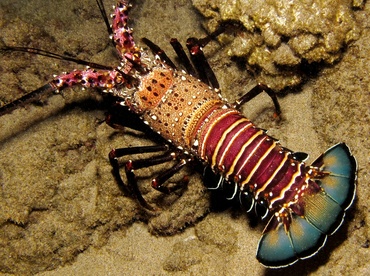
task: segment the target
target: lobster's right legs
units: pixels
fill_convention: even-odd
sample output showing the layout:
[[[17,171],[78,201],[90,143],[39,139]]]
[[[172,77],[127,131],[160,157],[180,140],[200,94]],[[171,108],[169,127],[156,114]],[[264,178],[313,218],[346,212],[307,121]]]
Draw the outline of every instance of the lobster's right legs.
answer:
[[[109,159],[112,166],[115,179],[122,188],[126,187],[122,179],[120,171],[120,165],[118,159],[125,156],[143,153],[160,152],[166,151],[164,154],[157,156],[153,156],[149,158],[136,160],[129,160],[124,163],[125,171],[129,189],[134,194],[141,205],[147,209],[154,211],[157,209],[146,202],[139,189],[137,179],[134,171],[143,168],[166,163],[175,160],[179,160],[176,164],[153,179],[151,184],[153,188],[161,192],[168,194],[182,187],[184,182],[187,183],[187,178],[185,177],[183,182],[176,185],[170,187],[162,185],[171,177],[185,166],[190,161],[183,158],[179,158],[178,154],[174,151],[169,151],[167,145],[158,145],[154,146],[148,146],[113,149],[109,154]]]
[[[237,109],[239,109],[243,104],[248,102],[263,92],[267,93],[270,98],[272,99],[275,109],[275,111],[274,116],[278,118],[281,113],[281,109],[275,92],[270,88],[266,85],[259,83],[254,87],[237,100],[234,102],[232,106]]]

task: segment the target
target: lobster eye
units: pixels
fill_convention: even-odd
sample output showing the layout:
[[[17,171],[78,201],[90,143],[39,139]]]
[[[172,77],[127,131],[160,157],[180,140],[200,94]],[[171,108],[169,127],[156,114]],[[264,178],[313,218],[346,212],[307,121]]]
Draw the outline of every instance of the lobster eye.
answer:
[[[241,191],[239,195],[239,200],[242,207],[243,208],[247,211],[245,212],[250,212],[252,209],[254,205],[255,201],[252,193],[248,191]]]
[[[257,216],[261,217],[262,220],[265,219],[268,214],[269,210],[268,207],[268,203],[266,199],[262,198],[258,200],[255,205],[255,211],[257,215]]]

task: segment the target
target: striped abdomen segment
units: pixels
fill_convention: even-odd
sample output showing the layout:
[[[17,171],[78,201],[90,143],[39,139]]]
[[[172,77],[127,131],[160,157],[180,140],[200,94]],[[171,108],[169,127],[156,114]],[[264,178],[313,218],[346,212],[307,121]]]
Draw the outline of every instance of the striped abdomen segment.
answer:
[[[262,130],[256,127],[247,119],[237,111],[233,109],[219,109],[208,119],[208,123],[203,126],[198,135],[199,141],[199,145],[198,152],[202,159],[207,160],[211,167],[220,172],[227,180],[237,182],[242,190],[247,189],[254,192],[256,198],[262,197],[268,200],[270,208],[274,208],[277,204],[286,203],[293,199],[299,189],[305,184],[306,180],[304,169],[304,165],[290,158],[292,153],[282,149],[276,141],[270,137]]]

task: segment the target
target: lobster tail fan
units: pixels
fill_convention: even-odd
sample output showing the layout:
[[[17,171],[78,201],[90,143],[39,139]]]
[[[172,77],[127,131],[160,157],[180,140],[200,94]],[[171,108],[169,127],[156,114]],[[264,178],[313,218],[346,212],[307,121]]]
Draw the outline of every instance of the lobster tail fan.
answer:
[[[304,210],[304,215],[306,220],[323,234],[330,235],[335,232],[338,227],[342,224],[344,216],[344,211],[339,204],[324,192],[320,192],[315,194],[305,196],[303,199],[305,205]]]
[[[303,197],[304,201],[304,214],[307,220],[324,234],[330,235],[334,233],[343,222],[345,211],[352,203],[355,195],[356,185],[355,186],[356,178],[357,164],[349,149],[343,142],[330,148],[316,160],[312,163],[311,168],[313,172],[312,178],[315,184],[319,185],[321,191],[308,196]]]
[[[308,186],[304,193],[295,204],[291,204],[288,208],[282,207],[270,220],[264,231],[257,250],[257,259],[263,264],[270,267],[280,267],[290,265],[299,259],[303,259],[309,257],[317,252],[324,244],[328,235],[333,234],[342,223],[346,209],[351,205],[355,194],[355,186],[357,165],[356,161],[345,144],[341,143],[336,145],[329,149],[314,162],[307,170],[312,178],[308,180]]]
[[[290,216],[290,222],[278,222],[279,220],[277,216],[273,216],[268,224],[258,245],[257,254],[257,259],[264,265],[268,267],[282,267],[287,266],[301,259],[308,257],[314,254],[324,245],[327,236],[311,224],[305,219],[293,213]]]
[[[257,249],[256,257],[259,262],[268,267],[280,267],[288,265],[294,263],[297,259],[295,251],[292,245],[291,239],[286,230],[286,224],[278,222],[278,216],[273,216],[268,223],[260,240]]]
[[[355,159],[352,155],[348,147],[344,143],[340,143],[330,148],[322,155],[312,163],[311,167],[320,169],[317,175],[312,177],[323,189],[327,194],[345,210],[350,206],[355,196],[356,182],[357,163]]]

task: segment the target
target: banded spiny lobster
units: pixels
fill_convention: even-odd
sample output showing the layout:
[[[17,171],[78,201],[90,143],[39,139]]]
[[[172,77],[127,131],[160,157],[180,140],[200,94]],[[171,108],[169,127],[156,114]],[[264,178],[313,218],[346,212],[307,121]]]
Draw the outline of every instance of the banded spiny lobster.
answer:
[[[258,245],[257,258],[264,265],[274,267],[286,266],[316,253],[324,244],[328,235],[334,233],[341,224],[346,210],[354,200],[357,164],[349,149],[343,142],[330,148],[310,165],[304,164],[304,154],[295,153],[283,147],[273,138],[257,127],[239,112],[240,106],[262,92],[266,92],[273,100],[277,114],[280,114],[280,107],[275,95],[268,87],[258,85],[234,103],[230,103],[220,95],[217,81],[203,54],[202,49],[209,41],[224,31],[224,25],[204,39],[190,38],[187,43],[191,56],[191,63],[180,45],[175,39],[170,41],[187,72],[177,70],[173,63],[160,48],[147,39],[142,39],[156,55],[154,59],[135,44],[131,29],[127,26],[129,5],[128,1],[119,1],[114,10],[112,26],[109,25],[102,1],[96,0],[111,33],[111,37],[122,60],[121,66],[116,68],[104,66],[54,54],[38,49],[4,46],[1,51],[20,51],[31,52],[59,59],[65,59],[91,66],[83,70],[77,70],[57,76],[50,82],[20,99],[0,108],[0,114],[9,112],[20,104],[32,102],[38,94],[54,92],[76,85],[99,88],[117,98],[119,103],[141,120],[125,121],[109,115],[107,122],[114,127],[120,125],[143,131],[146,125],[163,139],[163,144],[157,146],[115,149],[110,152],[109,159],[113,167],[113,172],[119,184],[124,185],[120,175],[118,159],[124,156],[144,152],[166,152],[161,157],[127,162],[125,167],[127,180],[138,200],[145,208],[154,209],[140,194],[134,172],[137,169],[176,160],[177,164],[154,179],[151,184],[155,189],[168,193],[177,187],[168,188],[164,183],[188,163],[201,162],[205,168],[204,174],[206,186],[211,189],[223,189],[228,199],[238,198],[242,206],[248,211],[254,210],[262,219],[272,214]]]

